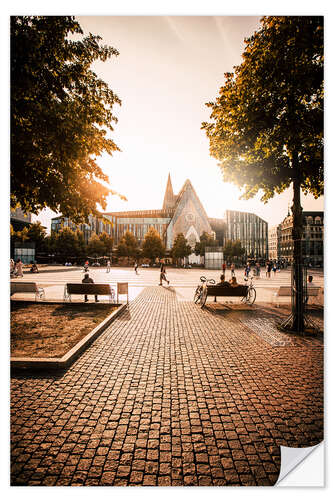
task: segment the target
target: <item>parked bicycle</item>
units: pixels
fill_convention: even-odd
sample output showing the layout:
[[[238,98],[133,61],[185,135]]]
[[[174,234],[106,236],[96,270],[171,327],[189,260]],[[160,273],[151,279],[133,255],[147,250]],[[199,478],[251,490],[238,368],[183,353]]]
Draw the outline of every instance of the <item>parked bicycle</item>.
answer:
[[[198,285],[195,291],[194,297],[194,301],[196,304],[200,301],[201,301],[203,294],[204,286],[205,282],[207,284],[214,284],[216,283],[214,279],[208,279],[204,276],[201,276],[200,278],[201,284]]]
[[[246,285],[248,286],[247,294],[242,298],[242,302],[245,303],[249,305],[251,305],[255,302],[256,298],[256,291],[254,286],[253,285],[253,276],[248,277],[250,278],[244,278],[244,281],[248,282],[250,279],[250,284]]]

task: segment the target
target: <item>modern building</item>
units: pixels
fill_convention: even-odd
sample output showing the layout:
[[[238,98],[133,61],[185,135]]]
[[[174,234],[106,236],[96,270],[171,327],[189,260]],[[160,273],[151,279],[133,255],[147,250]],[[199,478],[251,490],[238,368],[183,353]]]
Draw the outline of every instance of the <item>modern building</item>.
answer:
[[[27,241],[21,242],[15,241],[11,246],[10,251],[10,255],[15,261],[20,258],[23,263],[29,263],[35,260],[35,242],[31,241]],[[32,215],[28,212],[24,212],[20,207],[10,210],[10,223],[14,231],[21,231],[25,228],[29,228],[32,223]]]
[[[278,225],[274,226],[268,230],[268,258],[271,260],[278,260],[280,255],[279,245],[280,235],[280,227],[281,226]]]
[[[252,255],[256,258],[267,258],[267,223],[255,215],[246,213],[227,210],[225,219],[209,218],[190,181],[187,179],[178,194],[174,193],[169,173],[162,208],[153,210],[124,211],[118,212],[109,212],[102,214],[98,217],[90,216],[87,224],[75,225],[68,219],[61,216],[52,218],[51,231],[59,231],[61,227],[70,227],[74,229],[78,226],[83,232],[87,242],[91,234],[105,231],[112,236],[116,247],[126,231],[132,232],[141,244],[150,227],[155,227],[165,245],[167,252],[171,250],[174,240],[179,233],[183,233],[190,246],[194,249],[196,242],[200,241],[200,236],[205,232],[213,236],[218,242],[220,247],[224,246],[226,239],[240,239],[248,255]],[[189,263],[200,263],[200,257],[192,253],[188,259]]]
[[[72,222],[69,218],[61,216],[54,217],[51,221],[51,232],[59,232],[63,228],[67,227],[75,231],[77,229],[81,230],[84,236],[85,241],[87,244],[90,238],[93,234],[99,234],[105,232],[111,236],[115,242],[116,236],[116,228],[117,226],[115,217],[110,217],[100,214],[100,216],[89,215],[88,219],[88,223],[76,224]]]
[[[323,267],[323,250],[324,228],[324,212],[320,211],[305,211],[302,213],[303,219],[302,252],[304,265],[307,265],[319,267]],[[293,244],[292,235],[293,217],[289,212],[288,214],[279,226],[279,251],[278,258],[285,260],[291,263],[293,258]]]
[[[30,226],[32,222],[32,218],[31,213],[27,212],[25,212],[20,208],[19,207],[15,209],[11,209],[10,214],[10,223],[15,231],[21,231],[24,227],[28,227]]]
[[[252,213],[226,210],[226,240],[240,240],[242,247],[245,248],[245,258],[262,259],[267,259],[268,255],[268,223],[256,215]]]

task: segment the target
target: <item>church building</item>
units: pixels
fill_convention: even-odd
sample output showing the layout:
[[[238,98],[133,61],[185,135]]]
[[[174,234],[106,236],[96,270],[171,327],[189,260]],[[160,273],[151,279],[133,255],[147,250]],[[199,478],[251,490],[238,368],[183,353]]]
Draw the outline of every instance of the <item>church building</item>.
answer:
[[[254,214],[227,211],[227,219],[209,218],[190,181],[187,179],[178,194],[174,193],[169,173],[166,188],[162,208],[153,210],[110,212],[103,213],[100,217],[90,216],[88,224],[81,224],[79,227],[83,232],[87,241],[93,232],[98,233],[105,231],[112,236],[116,247],[126,231],[130,231],[142,245],[145,235],[150,227],[154,227],[159,233],[167,251],[172,248],[174,240],[179,233],[183,233],[192,249],[205,231],[217,240],[220,247],[224,245],[226,239],[234,239],[253,238],[254,242],[242,241],[246,250],[254,249],[258,257],[267,258],[267,223]],[[73,228],[77,227],[70,220],[60,216],[52,219],[51,231],[57,231],[66,226]],[[200,257],[192,253],[189,257],[189,263],[200,263]],[[234,232],[234,227],[248,224],[252,231],[238,230]],[[262,243],[259,248],[257,242],[259,238]],[[256,225],[261,230],[255,231]]]

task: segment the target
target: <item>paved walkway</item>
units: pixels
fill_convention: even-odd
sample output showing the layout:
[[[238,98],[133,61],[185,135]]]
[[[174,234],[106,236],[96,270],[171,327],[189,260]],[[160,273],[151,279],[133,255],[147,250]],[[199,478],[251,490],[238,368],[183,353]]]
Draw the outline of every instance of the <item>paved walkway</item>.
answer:
[[[96,283],[109,283],[115,290],[117,282],[127,282],[129,286],[129,300],[134,300],[146,286],[157,286],[159,282],[159,268],[140,268],[137,275],[132,268],[124,267],[112,267],[110,273],[106,273],[106,268],[91,267],[90,275]],[[47,266],[38,274],[24,273],[24,277],[14,279],[15,282],[30,281],[35,281],[45,289],[46,300],[63,300],[64,288],[65,283],[78,283],[82,281],[83,273],[81,268],[75,268],[60,266]],[[189,301],[193,300],[193,295],[202,275],[212,278],[219,282],[221,271],[201,269],[186,269],[167,267],[167,275],[179,301],[182,300]],[[272,273],[271,278],[266,278],[264,272],[260,273],[262,278],[253,280],[257,295],[256,302],[272,302],[273,295],[281,285],[290,285],[290,270],[283,270],[279,273]],[[322,271],[312,270],[315,286],[324,287],[324,277]],[[244,269],[236,269],[236,276],[239,283],[244,283]],[[82,301],[82,297],[73,297],[73,301]],[[323,304],[323,295],[315,301]],[[24,294],[18,294],[15,298],[24,298]],[[239,303],[239,298],[230,300],[235,303]],[[230,271],[227,271],[227,279],[230,279]],[[27,294],[26,298],[31,298],[32,294]],[[106,296],[100,300],[109,300]],[[208,301],[213,300],[209,297]]]
[[[228,311],[213,304],[205,311],[190,302],[179,301],[173,288],[147,287],[130,305],[129,309],[120,316],[66,372],[57,376],[41,375],[12,376],[11,387],[12,422],[11,426],[12,454],[11,485],[273,485],[278,478],[280,463],[280,446],[302,447],[315,445],[323,439],[323,346],[320,338],[298,338],[280,333],[275,326],[271,311],[257,308]]]

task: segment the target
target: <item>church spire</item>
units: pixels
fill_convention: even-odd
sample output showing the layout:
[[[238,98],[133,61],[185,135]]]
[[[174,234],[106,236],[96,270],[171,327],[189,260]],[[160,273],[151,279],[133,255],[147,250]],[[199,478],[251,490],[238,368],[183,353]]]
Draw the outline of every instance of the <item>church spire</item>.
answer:
[[[167,183],[164,199],[163,204],[163,210],[165,210],[170,209],[174,207],[174,195],[172,186],[170,173],[169,172]]]

